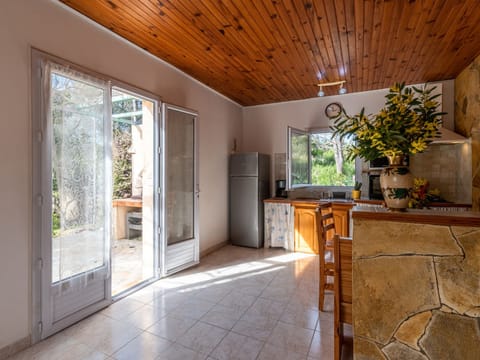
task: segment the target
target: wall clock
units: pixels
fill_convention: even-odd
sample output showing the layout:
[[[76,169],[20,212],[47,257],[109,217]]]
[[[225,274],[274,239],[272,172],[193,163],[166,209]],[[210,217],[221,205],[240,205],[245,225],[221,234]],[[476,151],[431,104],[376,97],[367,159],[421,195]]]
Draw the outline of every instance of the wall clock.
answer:
[[[331,118],[336,118],[341,113],[342,109],[342,107],[340,103],[334,102],[329,104],[328,104],[325,109],[325,113],[328,118],[333,119]]]

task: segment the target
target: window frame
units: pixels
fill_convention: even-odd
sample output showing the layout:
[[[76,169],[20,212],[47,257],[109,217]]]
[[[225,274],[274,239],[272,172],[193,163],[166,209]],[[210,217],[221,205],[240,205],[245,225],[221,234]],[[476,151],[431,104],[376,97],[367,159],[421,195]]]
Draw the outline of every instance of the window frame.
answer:
[[[312,184],[312,158],[311,153],[312,149],[311,142],[311,138],[312,134],[323,133],[333,133],[329,127],[311,128],[303,130],[289,126],[287,128],[287,154],[286,169],[287,177],[286,181],[287,185],[287,190],[293,190],[304,187],[313,187],[329,189],[352,189],[354,186],[344,185],[322,185]],[[308,145],[307,149],[308,153],[308,183],[304,184],[292,184],[292,137],[295,135],[306,135],[308,140]],[[361,164],[360,160],[357,156],[354,160],[355,170],[355,180],[360,179],[360,172]]]
[[[287,180],[286,178],[287,186],[287,190],[289,190],[303,186],[311,186],[311,155],[310,157],[311,149],[311,138],[310,131],[287,126],[287,160],[286,164]],[[300,184],[292,185],[292,168],[291,164],[292,156],[292,147],[291,145],[292,141],[292,137],[296,135],[299,136],[307,136],[308,143],[307,150],[308,168],[307,172],[308,184]]]

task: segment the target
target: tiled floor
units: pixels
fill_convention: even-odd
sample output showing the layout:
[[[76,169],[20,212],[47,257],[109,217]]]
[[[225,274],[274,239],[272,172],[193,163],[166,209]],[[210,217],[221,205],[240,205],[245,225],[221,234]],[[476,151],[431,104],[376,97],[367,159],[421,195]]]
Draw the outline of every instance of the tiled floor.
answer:
[[[149,268],[144,265],[143,257],[148,255],[143,253],[143,244],[141,236],[137,238],[114,240],[112,246],[112,295],[116,295],[138,284],[144,280],[148,279],[154,276],[153,267]],[[151,258],[153,259],[153,249],[151,249],[149,253]]]
[[[124,299],[52,337],[16,355],[13,359],[177,359],[181,360],[192,359],[272,359],[276,360],[293,359],[333,359],[333,295],[326,295],[326,312],[317,312],[318,290],[318,257],[297,253],[290,253],[277,249],[255,249],[227,246],[202,259],[201,265],[155,283]]]

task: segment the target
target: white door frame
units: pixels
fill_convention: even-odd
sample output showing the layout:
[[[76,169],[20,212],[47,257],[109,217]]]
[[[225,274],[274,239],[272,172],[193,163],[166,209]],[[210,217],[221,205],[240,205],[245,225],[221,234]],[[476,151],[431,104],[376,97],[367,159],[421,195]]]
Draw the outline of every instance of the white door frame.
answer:
[[[111,303],[111,294],[109,277],[110,269],[110,263],[108,257],[102,266],[89,272],[85,279],[84,289],[95,289],[95,296],[88,305],[73,305],[76,310],[60,315],[56,318],[53,304],[54,298],[54,293],[60,291],[63,296],[55,298],[61,303],[62,299],[74,299],[75,290],[64,292],[64,287],[72,283],[61,280],[56,285],[52,284],[52,254],[51,241],[52,237],[51,214],[52,203],[51,194],[51,161],[52,157],[51,144],[52,139],[45,100],[50,98],[46,91],[50,78],[50,72],[45,73],[47,63],[57,64],[63,67],[77,70],[81,73],[101,81],[104,89],[104,101],[103,140],[106,157],[104,161],[105,180],[111,170],[109,151],[110,136],[108,116],[110,112],[110,89],[107,79],[82,69],[78,69],[62,60],[32,49],[32,104],[33,170],[32,193],[33,197],[32,218],[33,222],[32,233],[33,276],[32,285],[34,290],[33,297],[34,307],[32,337],[33,342],[45,338]],[[105,195],[104,215],[105,223],[103,236],[108,247],[110,232],[110,209],[109,202],[111,190],[110,182],[105,181]],[[75,275],[71,278],[77,278],[81,275]],[[104,255],[108,254],[104,249]]]
[[[154,149],[154,189],[158,189],[154,198],[154,230],[159,228],[158,219],[162,218],[159,192],[161,184],[160,180],[162,160],[159,153],[160,145],[160,113],[161,103],[159,98],[152,94],[116,80],[112,79],[36,49],[32,48],[31,53],[31,64],[32,134],[32,243],[32,322],[31,335],[32,343],[36,343],[46,337],[66,327],[107,306],[112,303],[111,290],[111,275],[105,282],[105,298],[59,321],[46,330],[43,309],[50,300],[50,295],[47,296],[44,287],[46,283],[49,287],[52,281],[46,281],[45,270],[50,265],[49,278],[51,280],[51,270],[50,261],[45,261],[46,257],[51,257],[51,250],[42,245],[42,237],[51,237],[51,220],[45,221],[46,216],[51,218],[51,211],[40,210],[51,205],[51,200],[45,199],[45,193],[50,193],[51,180],[47,185],[41,182],[51,177],[49,169],[42,168],[44,159],[51,158],[49,146],[43,144],[47,140],[44,131],[46,124],[46,111],[43,100],[43,69],[45,62],[49,61],[75,69],[82,73],[110,82],[109,100],[107,106],[111,107],[111,88],[114,86],[131,92],[154,103]],[[155,243],[157,247],[155,263],[156,274],[154,279],[138,285],[132,291],[142,287],[158,279],[160,275],[158,260],[159,231],[153,231]],[[111,220],[111,200],[108,205],[107,215]],[[108,135],[107,144],[111,143],[110,133]]]
[[[200,191],[199,187],[198,144],[198,113],[189,109],[169,104],[163,102],[162,107],[161,135],[160,137],[162,153],[161,179],[162,179],[161,187],[160,208],[163,215],[160,219],[160,230],[161,234],[160,247],[160,269],[162,277],[170,275],[199,263],[199,195]],[[169,246],[167,236],[168,232],[166,220],[167,216],[166,195],[168,188],[166,161],[168,154],[167,148],[168,140],[166,136],[168,125],[168,110],[177,111],[194,116],[194,202],[193,206],[194,216],[194,235],[193,239],[174,244]]]
[[[161,168],[162,160],[160,154],[161,115],[162,103],[159,97],[153,94],[117,80],[111,80],[111,87],[121,91],[151,102],[155,105],[153,110],[154,116],[153,125],[154,125],[152,137],[154,136],[153,170],[154,176],[153,182],[154,196],[153,233],[154,239],[154,246],[153,253],[155,254],[154,263],[154,278],[146,280],[117,295],[113,296],[113,301],[116,301],[158,280],[161,276],[159,250],[161,246],[159,241],[161,241],[159,232],[160,224],[159,220],[163,213],[160,206],[161,178]]]

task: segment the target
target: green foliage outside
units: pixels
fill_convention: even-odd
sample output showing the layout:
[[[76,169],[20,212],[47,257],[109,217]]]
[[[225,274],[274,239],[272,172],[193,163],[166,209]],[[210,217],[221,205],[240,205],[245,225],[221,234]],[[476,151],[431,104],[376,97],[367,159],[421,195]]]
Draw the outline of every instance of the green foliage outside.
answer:
[[[331,138],[331,133],[324,133],[320,134],[312,134],[311,137],[312,174],[312,185],[335,186],[354,186],[355,168],[355,164],[354,160],[345,160],[345,149],[344,144],[340,143],[340,154],[335,158],[335,142]],[[340,169],[337,169],[337,162],[341,163]]]
[[[291,161],[292,181],[292,185],[306,184],[310,184],[308,164],[308,158],[310,155],[311,166],[311,184],[323,186],[354,186],[355,180],[355,160],[346,160],[346,140],[342,141],[338,138],[332,139],[331,133],[313,133],[307,134],[292,132],[291,141],[291,148],[292,156]],[[310,154],[308,152],[310,140]]]
[[[292,154],[291,165],[291,169],[292,185],[304,184],[308,184],[309,180],[308,175],[309,170],[308,167],[308,146],[309,136],[305,134],[299,134],[292,131],[291,142],[291,150]]]
[[[113,134],[113,162],[112,166],[113,170],[113,197],[114,199],[131,197],[132,171],[131,154],[129,154],[128,150],[131,146],[132,141],[130,131],[126,129],[127,125],[120,123],[114,123]]]
[[[52,237],[60,236],[63,231],[85,226],[92,223],[91,206],[98,206],[97,213],[101,213],[104,206],[93,198],[82,197],[82,186],[92,185],[95,175],[101,180],[104,176],[104,144],[96,141],[95,136],[102,140],[102,134],[94,133],[95,128],[102,129],[104,118],[97,115],[102,112],[98,109],[103,106],[103,92],[99,90],[92,90],[89,85],[55,73],[51,77],[51,115],[53,127],[52,170]],[[131,175],[132,169],[130,149],[132,143],[131,132],[132,117],[126,116],[112,123],[113,131],[112,138],[113,198],[125,198],[131,196]],[[112,101],[112,114],[126,114],[141,110],[142,103],[137,99],[121,94],[119,101]],[[135,120],[141,123],[141,115],[135,115]]]
[[[113,199],[127,198],[132,196],[132,157],[129,151],[132,145],[132,124],[133,120],[132,116],[124,116],[113,121],[112,161],[113,181]],[[112,114],[115,115],[127,114],[141,109],[141,102],[118,91],[114,91],[113,95],[114,101],[112,101]]]

